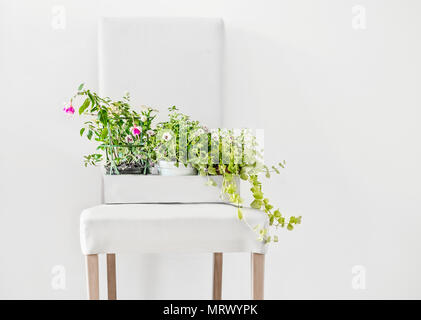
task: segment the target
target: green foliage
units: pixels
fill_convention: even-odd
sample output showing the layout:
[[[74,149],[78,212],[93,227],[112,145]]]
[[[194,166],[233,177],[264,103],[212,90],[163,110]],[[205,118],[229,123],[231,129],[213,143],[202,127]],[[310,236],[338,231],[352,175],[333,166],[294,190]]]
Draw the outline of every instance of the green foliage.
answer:
[[[272,174],[280,174],[280,170],[286,168],[286,162],[282,161],[269,167],[265,165],[255,137],[250,130],[242,130],[238,133],[233,130],[221,129],[210,130],[181,112],[174,106],[169,108],[169,119],[153,128],[156,110],[145,108],[139,113],[133,110],[128,93],[123,96],[122,100],[114,101],[107,97],[99,97],[96,93],[84,88],[84,84],[81,84],[71,102],[75,99],[82,98],[82,103],[79,108],[79,114],[87,118],[79,134],[98,143],[97,152],[84,157],[85,166],[103,163],[110,174],[126,173],[126,168],[140,168],[143,174],[147,174],[147,168],[158,160],[176,161],[176,165],[190,165],[197,169],[200,175],[208,177],[206,185],[217,186],[213,176],[222,176],[222,198],[236,206],[238,218],[243,221],[255,232],[258,239],[266,243],[278,241],[278,236],[270,234],[274,229],[283,228],[292,231],[296,225],[301,223],[301,216],[285,217],[264,194],[260,176],[270,178]],[[260,211],[267,216],[269,228],[260,225],[250,226],[243,211],[243,200],[239,192],[238,184],[240,180],[248,181],[253,199],[249,206]]]
[[[169,115],[169,120],[158,124],[156,129],[157,133],[156,144],[156,158],[159,160],[175,161],[177,166],[181,164],[185,166],[195,163],[194,154],[196,155],[201,146],[197,138],[203,133],[205,132],[203,127],[196,121],[191,120],[189,116],[179,112],[175,105],[169,108],[168,107]]]
[[[102,160],[102,154],[89,154],[91,155],[84,156],[84,161],[85,167],[89,165],[94,165]]]
[[[88,140],[92,140],[98,143],[97,150],[101,152],[85,156],[84,159],[85,166],[90,165],[96,165],[103,163],[109,174],[118,174],[129,168],[134,167],[138,168],[142,173],[146,174],[148,168],[155,159],[155,153],[154,151],[156,131],[152,128],[152,123],[155,117],[155,110],[149,108],[145,108],[139,113],[134,111],[130,103],[130,97],[128,93],[123,96],[122,100],[114,101],[108,97],[104,98],[99,96],[94,92],[84,88],[84,83],[78,87],[77,93],[72,97],[71,102],[82,99],[83,103],[79,106],[79,114],[87,119],[79,132],[81,136],[85,135]],[[133,131],[133,128],[139,129],[139,134]]]
[[[88,98],[87,98],[79,109],[79,115],[80,115],[88,108],[90,103],[90,99]]]
[[[226,130],[218,129],[207,133],[201,133],[205,138],[200,139],[201,143],[206,143],[206,150],[209,150],[205,158],[199,156],[194,160],[189,160],[192,164],[201,174],[209,177],[219,175],[223,176],[222,191],[223,197],[228,201],[236,205],[238,209],[238,218],[244,221],[248,225],[242,210],[243,206],[243,200],[239,192],[237,185],[240,179],[249,183],[250,187],[250,191],[253,196],[253,200],[249,207],[260,210],[266,214],[271,229],[284,228],[291,231],[295,225],[301,223],[301,217],[296,217],[292,216],[288,218],[284,217],[277,208],[275,211],[269,199],[265,197],[259,177],[262,174],[270,179],[272,173],[280,174],[280,169],[285,168],[285,161],[280,162],[277,167],[274,165],[270,168],[263,163],[263,157],[259,150],[257,141],[253,134],[248,130],[243,130],[239,133],[232,130]],[[278,237],[270,235],[270,230],[263,226],[258,225],[251,228],[256,232],[258,239],[266,243],[278,241]],[[216,157],[212,155],[219,155]]]

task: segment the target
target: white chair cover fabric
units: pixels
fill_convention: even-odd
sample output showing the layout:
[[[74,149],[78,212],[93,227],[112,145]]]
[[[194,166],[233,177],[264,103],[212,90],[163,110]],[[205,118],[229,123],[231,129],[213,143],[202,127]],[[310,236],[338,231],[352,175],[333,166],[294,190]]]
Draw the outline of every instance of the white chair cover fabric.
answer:
[[[82,251],[85,254],[118,253],[165,253],[248,252],[265,253],[265,245],[257,239],[257,234],[243,222],[238,219],[236,207],[227,204],[110,204],[97,206],[83,211],[80,220],[80,236]],[[244,207],[243,212],[246,221],[252,226],[259,224],[266,225],[266,220],[264,212]]]
[[[154,17],[105,17],[100,20],[99,27],[99,81],[101,94],[115,98],[120,98],[126,89],[131,93],[133,106],[145,105],[158,109],[165,115],[168,107],[175,105],[183,112],[211,128],[222,127],[222,107],[223,29],[223,20],[214,18]]]

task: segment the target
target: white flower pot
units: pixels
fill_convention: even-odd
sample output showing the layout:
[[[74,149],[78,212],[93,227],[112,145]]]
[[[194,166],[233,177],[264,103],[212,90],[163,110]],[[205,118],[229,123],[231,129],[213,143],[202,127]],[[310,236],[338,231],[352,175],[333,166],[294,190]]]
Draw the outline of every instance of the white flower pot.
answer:
[[[109,175],[105,174],[103,177],[104,202],[108,204],[125,203],[216,203],[227,202],[220,197],[221,193],[222,177],[218,176],[212,177],[218,186],[210,186],[206,185],[208,178],[199,175],[191,176],[170,176],[148,175]],[[237,179],[238,191],[240,186]]]
[[[165,176],[186,176],[197,175],[197,170],[190,165],[187,166],[187,167],[180,163],[178,167],[177,168],[176,163],[177,162],[171,161],[165,161],[162,160],[158,161],[158,170],[160,175]]]
[[[159,171],[157,165],[154,165],[148,168],[148,174],[155,175],[159,175]]]

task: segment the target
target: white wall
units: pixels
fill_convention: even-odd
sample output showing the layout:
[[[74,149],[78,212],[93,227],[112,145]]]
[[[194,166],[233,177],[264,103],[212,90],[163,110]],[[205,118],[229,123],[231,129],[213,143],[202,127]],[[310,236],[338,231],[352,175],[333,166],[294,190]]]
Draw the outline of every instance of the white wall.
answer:
[[[415,0],[352,1],[318,0],[254,1],[250,0],[108,1],[56,1],[2,0],[0,4],[0,89],[1,116],[0,181],[0,298],[85,298],[84,261],[79,249],[78,218],[81,209],[100,202],[99,173],[96,168],[83,168],[81,157],[93,147],[78,137],[79,121],[64,118],[60,106],[82,81],[97,89],[97,20],[100,15],[201,16],[221,17],[225,20],[226,40],[225,110],[227,126],[249,126],[265,129],[267,162],[287,159],[288,169],[270,182],[266,190],[285,212],[303,215],[303,224],[293,232],[281,232],[281,244],[272,248],[267,256],[266,297],[271,299],[304,298],[421,298],[421,243],[418,236],[421,224],[420,125],[420,43],[421,23],[418,16],[421,3]],[[211,286],[211,257],[207,256],[150,256],[118,257],[119,297],[127,298],[209,298]],[[225,256],[224,298],[249,298],[249,263],[247,254],[233,254]],[[51,7],[64,4],[67,15],[67,29],[57,31],[51,27]],[[352,28],[352,7],[358,4],[366,6],[367,28],[359,31]],[[51,270],[57,264],[66,268],[66,290],[53,290]],[[363,265],[366,269],[366,290],[354,290],[351,285],[354,265]]]

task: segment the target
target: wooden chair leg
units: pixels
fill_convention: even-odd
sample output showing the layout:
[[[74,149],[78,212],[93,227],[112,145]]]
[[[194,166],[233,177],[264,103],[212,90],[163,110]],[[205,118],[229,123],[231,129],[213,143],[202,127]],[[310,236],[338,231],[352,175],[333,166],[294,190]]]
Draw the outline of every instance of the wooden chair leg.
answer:
[[[97,254],[93,254],[91,255],[86,255],[87,276],[88,288],[88,298],[91,300],[99,300],[99,277],[98,260],[98,256]]]
[[[222,273],[223,257],[223,253],[213,253],[213,299],[216,300],[221,300],[222,296]]]
[[[263,300],[264,298],[264,263],[265,255],[263,254],[256,253],[252,253],[251,262],[252,260],[252,295],[254,300]]]
[[[108,300],[115,300],[117,299],[116,292],[116,260],[115,254],[107,254],[107,280],[108,296]]]

